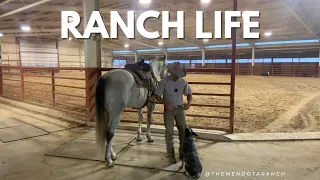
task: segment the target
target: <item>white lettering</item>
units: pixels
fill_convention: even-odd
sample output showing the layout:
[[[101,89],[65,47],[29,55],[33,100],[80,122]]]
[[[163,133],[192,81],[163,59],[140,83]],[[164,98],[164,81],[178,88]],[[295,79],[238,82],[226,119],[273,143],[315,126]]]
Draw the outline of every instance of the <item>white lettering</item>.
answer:
[[[222,28],[221,11],[215,11],[215,38],[218,39],[222,38],[221,36]]]
[[[203,15],[203,11],[196,11],[196,38],[212,38],[212,33],[210,32],[203,32],[203,23],[204,25],[203,20],[204,22]]]
[[[178,28],[177,29],[177,38],[184,38],[184,12],[182,11],[177,11],[177,21],[175,22],[170,22],[169,19],[169,11],[163,11],[162,14],[162,38],[169,38],[169,28],[174,27]]]
[[[89,38],[92,33],[101,33],[103,38],[109,38],[109,35],[107,31],[104,23],[103,22],[101,15],[99,11],[93,11],[87,24],[85,31],[84,30],[83,38]],[[98,26],[99,27],[94,27],[95,23],[96,21]]]
[[[137,29],[140,34],[146,38],[151,39],[155,39],[160,37],[160,35],[158,31],[153,32],[149,32],[145,30],[144,24],[147,19],[152,17],[157,18],[159,18],[160,14],[158,11],[146,11],[139,16],[137,20]]]
[[[259,11],[245,11],[247,12],[242,15],[243,19],[243,38],[260,38],[259,35],[260,35],[259,32],[250,32],[250,28],[253,27],[259,27],[259,22],[252,22],[250,21],[250,17],[259,17],[260,15]]]
[[[68,29],[75,37],[76,38],[82,38],[82,36],[76,28],[80,23],[80,16],[77,12],[73,11],[61,11],[61,38],[69,38],[69,36]],[[70,16],[74,20],[71,22],[68,21]]]
[[[100,13],[99,11],[93,11],[88,21],[84,26],[85,27],[83,35],[76,29],[80,23],[80,15],[74,11],[61,11],[61,38],[69,38],[69,33],[73,35],[76,38],[90,38],[91,33],[101,34],[103,38],[118,38],[118,26],[123,31],[126,37],[130,39],[135,38],[135,28],[137,28],[138,32],[144,37],[148,39],[156,39],[161,37],[166,39],[170,38],[170,28],[176,28],[177,36],[178,40],[184,38],[184,11],[177,11],[176,17],[176,21],[170,21],[169,11],[162,11],[162,32],[160,35],[159,31],[151,31],[146,29],[145,24],[149,18],[154,18],[159,19],[161,15],[161,12],[151,10],[144,12],[138,17],[135,23],[135,11],[127,11],[127,22],[125,22],[117,11],[110,11],[110,26],[111,34],[109,35]],[[247,12],[242,14],[243,18],[243,38],[258,39],[260,36],[259,32],[251,32],[251,28],[259,28],[259,22],[251,22],[251,17],[259,17],[260,15],[259,11],[245,11]],[[235,17],[241,17],[241,11],[225,11],[224,34],[224,38],[228,39],[232,38],[232,28],[241,28],[241,23],[237,21],[234,21]],[[213,36],[213,32],[205,32],[204,27],[204,15],[203,11],[196,11],[196,39],[212,39]],[[215,11],[214,28],[214,37],[218,39],[222,38],[222,11]],[[161,22],[159,22],[159,26],[161,26]]]
[[[225,14],[225,38],[228,39],[226,38],[231,38],[231,30],[232,26],[233,28],[240,27],[240,22],[232,22],[232,17],[241,17],[241,12],[239,11],[226,11]]]
[[[118,38],[118,24],[122,30],[126,36],[126,37],[130,39],[130,38],[134,38],[134,20],[135,14],[134,16],[134,11],[128,11],[127,18],[127,24],[129,25],[126,25],[120,15],[117,11],[110,11],[110,17],[111,34],[111,38]]]

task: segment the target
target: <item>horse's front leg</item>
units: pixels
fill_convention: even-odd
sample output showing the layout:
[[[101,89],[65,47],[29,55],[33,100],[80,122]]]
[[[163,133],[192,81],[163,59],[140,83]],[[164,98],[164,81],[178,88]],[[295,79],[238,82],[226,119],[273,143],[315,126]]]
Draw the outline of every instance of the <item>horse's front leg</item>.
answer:
[[[155,102],[155,98],[152,98],[151,102],[148,104],[147,120],[147,133],[146,135],[148,139],[148,142],[152,142],[154,141],[152,136],[151,135],[151,127],[152,115],[154,111],[155,107],[155,103],[151,103],[154,102]]]
[[[143,109],[141,108],[142,109],[138,109],[137,113],[138,111],[138,120],[139,124],[137,134],[137,141],[141,141],[142,140],[141,135],[141,127],[143,119]]]

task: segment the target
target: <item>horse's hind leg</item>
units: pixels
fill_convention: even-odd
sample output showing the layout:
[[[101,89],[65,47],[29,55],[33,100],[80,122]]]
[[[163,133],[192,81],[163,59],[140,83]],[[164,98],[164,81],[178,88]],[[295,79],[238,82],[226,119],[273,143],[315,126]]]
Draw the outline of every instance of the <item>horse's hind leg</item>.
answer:
[[[141,141],[142,140],[141,135],[142,130],[141,132],[141,126],[143,119],[143,112],[141,107],[139,110],[138,108],[138,121],[139,123],[137,135],[137,141]]]
[[[116,155],[113,150],[112,145],[112,140],[114,136],[115,131],[120,122],[120,114],[111,114],[111,120],[110,125],[107,131],[107,135],[106,139],[107,143],[106,148],[105,160],[106,160],[109,167],[110,167],[114,166],[114,162],[112,161],[116,160]]]
[[[151,135],[151,127],[152,115],[155,108],[155,103],[149,103],[147,109],[148,107],[147,120],[147,134],[148,142],[154,142],[153,137]],[[154,101],[154,99],[151,100]]]

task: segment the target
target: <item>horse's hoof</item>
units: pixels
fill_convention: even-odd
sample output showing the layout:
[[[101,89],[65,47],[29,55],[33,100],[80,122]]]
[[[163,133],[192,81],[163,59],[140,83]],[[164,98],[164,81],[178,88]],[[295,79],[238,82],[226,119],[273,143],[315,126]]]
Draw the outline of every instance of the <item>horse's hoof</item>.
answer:
[[[107,160],[107,164],[109,168],[114,167],[115,164],[113,160]]]
[[[149,136],[147,136],[148,142],[154,142],[153,138]]]
[[[140,142],[141,140],[142,142],[142,138],[137,138],[136,141]]]
[[[117,158],[116,154],[115,153],[114,156],[113,154],[111,158],[114,162]]]

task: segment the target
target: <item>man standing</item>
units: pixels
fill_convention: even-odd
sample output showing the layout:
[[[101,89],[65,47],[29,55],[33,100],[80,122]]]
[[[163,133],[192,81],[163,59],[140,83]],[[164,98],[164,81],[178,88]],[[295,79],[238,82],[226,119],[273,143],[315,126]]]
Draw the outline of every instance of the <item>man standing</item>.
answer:
[[[159,83],[155,91],[156,98],[159,102],[164,104],[164,114],[165,134],[166,144],[168,156],[171,163],[176,163],[175,154],[173,143],[174,121],[176,122],[176,126],[179,132],[179,139],[180,143],[179,150],[179,158],[181,161],[183,154],[183,141],[185,129],[186,121],[185,109],[187,111],[190,107],[192,99],[192,92],[190,87],[185,79],[182,78],[186,76],[186,70],[183,65],[178,62],[173,63],[168,65],[168,71],[170,74],[162,79]],[[183,95],[187,96],[187,102],[185,105],[183,102]]]

